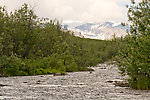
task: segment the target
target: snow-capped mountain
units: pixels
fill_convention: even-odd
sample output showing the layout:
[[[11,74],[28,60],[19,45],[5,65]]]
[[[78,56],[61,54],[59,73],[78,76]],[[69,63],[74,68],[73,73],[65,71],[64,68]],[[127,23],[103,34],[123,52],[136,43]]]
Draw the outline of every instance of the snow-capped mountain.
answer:
[[[87,23],[74,27],[68,27],[68,29],[73,31],[75,36],[78,36],[84,38],[99,39],[103,40],[110,39],[114,38],[114,34],[116,38],[117,37],[123,37],[127,35],[126,30],[130,29],[129,28],[128,26],[122,26],[121,23],[110,22],[106,22],[104,23]]]

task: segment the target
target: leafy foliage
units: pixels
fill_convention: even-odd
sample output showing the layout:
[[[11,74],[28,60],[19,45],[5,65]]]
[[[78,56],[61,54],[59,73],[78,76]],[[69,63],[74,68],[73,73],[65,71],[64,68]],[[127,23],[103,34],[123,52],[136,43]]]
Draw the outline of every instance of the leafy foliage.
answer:
[[[148,0],[144,0],[138,4],[132,3],[134,4],[129,7],[128,15],[129,21],[131,24],[130,28],[130,32],[129,34],[124,40],[126,43],[125,47],[119,54],[117,61],[122,74],[124,75],[128,75],[130,78],[129,77],[129,82],[131,87],[137,89],[150,89],[150,50],[150,11],[150,1]]]
[[[65,74],[65,72],[79,71],[92,70],[87,67],[90,66],[94,66],[99,63],[109,59],[113,57],[116,53],[118,49],[116,41],[104,41],[100,40],[82,39],[78,37],[72,36],[70,31],[65,32],[60,26],[59,22],[55,20],[50,20],[46,18],[39,18],[34,14],[33,10],[29,8],[27,4],[24,4],[21,8],[12,12],[9,15],[3,6],[0,9],[0,29],[1,27],[0,34],[0,75],[4,76],[27,75],[35,75],[57,73]]]

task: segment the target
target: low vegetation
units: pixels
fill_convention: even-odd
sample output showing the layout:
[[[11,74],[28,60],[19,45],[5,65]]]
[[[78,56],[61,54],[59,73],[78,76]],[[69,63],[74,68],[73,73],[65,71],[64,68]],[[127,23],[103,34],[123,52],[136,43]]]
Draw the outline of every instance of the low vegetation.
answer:
[[[120,50],[120,52],[117,58],[117,62],[121,71],[122,75],[128,75],[129,77],[129,83],[132,88],[141,90],[150,89],[150,1],[148,0],[142,0],[139,4],[135,4],[133,1],[131,6],[129,6],[128,17],[130,23],[131,23],[129,35],[122,41],[125,41],[125,48]]]
[[[21,8],[12,12],[8,14],[4,7],[0,7],[0,76],[7,76],[30,75],[36,75],[58,73],[65,74],[66,72],[79,71],[83,71],[92,70],[87,67],[90,66],[94,66],[100,63],[110,59],[117,53],[118,49],[118,45],[116,41],[107,41],[97,40],[85,39],[73,36],[70,31],[65,32],[61,29],[59,21],[54,20],[50,20],[46,18],[40,18],[34,14],[33,10],[29,8],[27,4],[24,4]]]

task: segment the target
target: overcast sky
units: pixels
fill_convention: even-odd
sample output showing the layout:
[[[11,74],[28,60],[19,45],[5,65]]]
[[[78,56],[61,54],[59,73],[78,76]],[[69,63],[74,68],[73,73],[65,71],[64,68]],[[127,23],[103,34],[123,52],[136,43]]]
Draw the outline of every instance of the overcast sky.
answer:
[[[19,8],[23,3],[27,3],[34,7],[34,10],[37,15],[41,17],[47,17],[51,19],[57,18],[58,20],[62,20],[66,22],[74,21],[92,22],[99,22],[110,21],[114,21],[118,22],[127,21],[127,17],[126,16],[127,10],[125,6],[127,4],[129,4],[130,0],[0,0],[0,5],[3,6],[5,5],[7,9],[7,10],[12,11],[15,9]]]

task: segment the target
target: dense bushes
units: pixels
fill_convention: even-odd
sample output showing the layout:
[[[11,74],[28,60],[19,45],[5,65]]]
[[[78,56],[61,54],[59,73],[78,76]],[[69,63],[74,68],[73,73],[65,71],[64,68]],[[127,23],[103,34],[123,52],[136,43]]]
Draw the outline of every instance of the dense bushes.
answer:
[[[134,4],[134,2],[133,1],[133,5],[129,7],[128,16],[129,20],[131,24],[130,28],[130,32],[129,34],[124,40],[126,43],[125,48],[119,53],[117,61],[122,74],[124,75],[128,75],[129,77],[129,83],[132,88],[139,89],[150,89],[150,1],[148,0],[144,0],[138,4]]]
[[[70,72],[75,71],[79,71],[90,70],[87,66],[94,66],[99,63],[109,59],[116,54],[117,50],[116,41],[106,41],[86,39],[82,39],[74,36],[70,34],[72,32],[64,32],[59,25],[59,22],[55,20],[49,20],[44,18],[42,19],[37,17],[31,9],[29,9],[27,4],[24,4],[20,9],[16,10],[12,13],[8,14],[5,8],[1,7],[0,10],[0,66],[0,75],[4,76],[27,75],[34,75],[47,74],[56,73],[61,72],[59,73],[65,74],[66,71]]]

